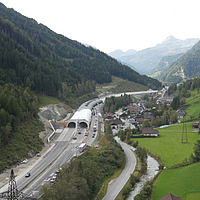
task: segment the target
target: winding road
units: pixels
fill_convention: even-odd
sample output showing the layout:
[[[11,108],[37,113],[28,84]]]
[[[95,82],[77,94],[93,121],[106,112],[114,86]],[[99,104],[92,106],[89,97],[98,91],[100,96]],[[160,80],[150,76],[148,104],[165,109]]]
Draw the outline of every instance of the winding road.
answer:
[[[118,178],[113,181],[111,185],[110,185],[106,195],[104,196],[103,200],[114,200],[122,189],[130,177],[130,175],[134,172],[137,162],[136,156],[135,156],[133,152],[128,146],[128,145],[120,141],[117,142],[122,146],[122,147],[124,151],[126,158],[126,164],[124,169]]]

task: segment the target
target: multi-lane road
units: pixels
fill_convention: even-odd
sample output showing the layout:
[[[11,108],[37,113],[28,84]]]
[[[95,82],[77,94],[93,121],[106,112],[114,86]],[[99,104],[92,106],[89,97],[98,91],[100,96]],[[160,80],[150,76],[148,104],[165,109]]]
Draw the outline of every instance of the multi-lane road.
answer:
[[[101,117],[103,105],[95,106],[95,115],[91,119],[90,129],[86,130],[86,128],[81,128],[81,134],[79,134],[75,128],[65,128],[52,147],[41,157],[37,161],[37,162],[30,166],[27,170],[20,174],[16,178],[17,186],[19,191],[22,191],[30,196],[35,197],[39,196],[40,189],[42,185],[46,183],[50,183],[50,179],[60,167],[74,157],[80,155],[78,148],[81,143],[85,142],[89,146],[93,146],[95,143],[102,125],[102,115]],[[126,165],[121,175],[117,179],[104,198],[104,199],[114,200],[129,178],[131,173],[134,171],[136,163],[136,159],[132,151],[124,144],[120,143],[121,144],[126,156]],[[8,189],[8,185],[7,185],[0,189],[0,192],[4,192]],[[31,174],[30,177],[25,177],[25,175],[28,171]],[[93,126],[97,126],[97,131],[94,132]],[[84,136],[86,131],[88,131],[90,135]],[[75,140],[72,138],[76,136]]]
[[[16,179],[18,191],[22,191],[27,194],[34,197],[38,197],[41,186],[45,183],[50,183],[50,177],[64,164],[74,157],[80,155],[78,148],[80,144],[84,142],[91,146],[94,142],[97,137],[97,131],[94,138],[92,135],[92,126],[91,128],[89,136],[85,136],[86,128],[81,128],[81,134],[79,134],[75,128],[65,128],[57,139],[52,147],[41,157],[32,165],[26,170],[22,173],[17,176]],[[98,128],[97,117],[93,116],[90,124],[96,124]],[[8,190],[8,185],[6,185],[0,189],[0,193]],[[30,177],[25,177],[25,175],[28,171],[30,173]],[[75,141],[72,137],[76,136]]]

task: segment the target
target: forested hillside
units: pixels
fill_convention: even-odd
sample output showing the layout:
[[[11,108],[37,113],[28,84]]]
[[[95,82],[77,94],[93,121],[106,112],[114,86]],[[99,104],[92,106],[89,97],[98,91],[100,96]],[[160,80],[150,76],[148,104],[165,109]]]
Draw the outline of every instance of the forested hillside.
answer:
[[[179,59],[168,69],[160,79],[161,80],[165,82],[174,82],[178,83],[184,80],[193,78],[200,77],[200,42],[199,42],[191,49]]]
[[[142,76],[128,67],[119,63],[114,59],[103,53],[90,47],[86,47],[78,42],[68,39],[68,38],[54,32],[45,26],[37,23],[34,19],[30,19],[11,9],[6,8],[3,4],[0,3],[0,77],[0,84],[11,83],[27,87],[36,92],[59,97],[64,99],[70,96],[75,97],[94,91],[96,83],[106,83],[111,82],[111,75],[115,76],[148,86],[150,88],[155,89],[161,86],[161,83],[153,79],[146,76]]]
[[[149,72],[148,75],[153,78],[155,78],[159,80],[159,76],[160,78],[166,70],[167,71],[171,66],[176,61],[183,55],[184,55],[184,53],[180,53],[180,54],[171,55],[163,57],[160,61],[157,67]]]
[[[32,92],[28,88],[24,89],[21,87],[17,87],[11,84],[5,84],[4,87],[0,86],[0,172],[8,166],[19,163],[21,159],[31,157],[29,156],[34,155],[42,149],[42,142],[39,137],[39,132],[44,129],[43,125],[40,121],[36,120],[38,116],[39,106],[38,100],[36,95]]]

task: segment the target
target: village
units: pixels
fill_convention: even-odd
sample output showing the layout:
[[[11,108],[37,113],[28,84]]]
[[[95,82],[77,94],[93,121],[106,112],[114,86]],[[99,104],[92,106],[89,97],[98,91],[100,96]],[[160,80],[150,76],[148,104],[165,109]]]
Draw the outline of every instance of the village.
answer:
[[[168,87],[165,87],[155,95],[150,93],[142,96],[138,99],[125,107],[121,108],[117,111],[113,113],[111,112],[107,112],[104,114],[104,118],[107,123],[110,124],[114,135],[120,130],[124,130],[127,128],[133,129],[132,134],[138,134],[144,137],[148,136],[153,137],[159,137],[159,131],[153,128],[160,127],[165,127],[171,124],[179,122],[186,114],[185,110],[178,109],[175,111],[169,111],[172,102],[174,97],[167,94]],[[194,129],[199,129],[199,123],[192,123]],[[169,120],[166,116],[167,111],[171,112],[171,116],[168,116]]]

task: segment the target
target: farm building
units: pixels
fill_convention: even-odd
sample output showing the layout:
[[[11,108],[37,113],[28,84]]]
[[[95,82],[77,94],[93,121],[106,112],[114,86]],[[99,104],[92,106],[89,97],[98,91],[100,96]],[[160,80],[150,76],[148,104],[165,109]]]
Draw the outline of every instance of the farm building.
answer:
[[[146,128],[142,128],[142,132],[141,135],[146,136],[153,136],[158,137],[159,135],[159,131],[157,130],[155,130],[151,127],[144,127]]]
[[[170,193],[169,193],[161,199],[159,200],[181,200],[181,197],[176,197]]]

